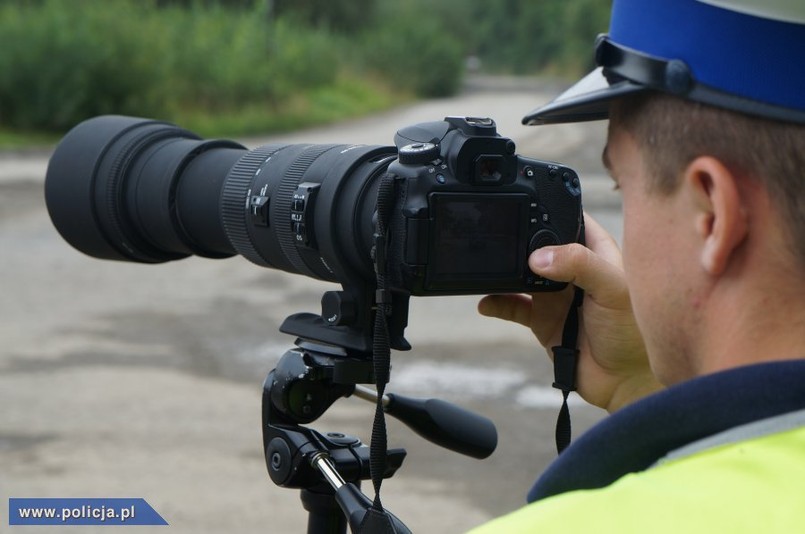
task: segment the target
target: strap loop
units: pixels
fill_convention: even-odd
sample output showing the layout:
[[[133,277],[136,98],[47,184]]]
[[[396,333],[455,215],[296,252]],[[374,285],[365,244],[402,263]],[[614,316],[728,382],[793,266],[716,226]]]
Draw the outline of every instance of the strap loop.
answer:
[[[562,391],[563,395],[563,402],[557,420],[555,436],[557,449],[559,455],[570,444],[572,433],[568,402],[569,392],[577,390],[576,378],[579,352],[577,348],[578,344],[579,318],[579,309],[582,305],[584,293],[582,289],[575,287],[574,292],[574,297],[569,309],[563,329],[561,346],[552,347],[554,371],[554,378],[553,387]]]

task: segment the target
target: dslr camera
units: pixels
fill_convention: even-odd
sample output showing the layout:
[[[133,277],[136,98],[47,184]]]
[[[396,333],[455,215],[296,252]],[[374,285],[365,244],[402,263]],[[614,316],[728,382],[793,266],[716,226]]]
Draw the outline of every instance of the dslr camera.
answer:
[[[201,139],[193,133],[164,122],[121,116],[102,116],[80,123],[62,139],[51,158],[46,177],[46,202],[54,224],[64,238],[78,250],[98,258],[154,263],[196,255],[217,258],[240,254],[256,264],[352,286],[374,285],[376,275],[371,252],[376,247],[377,195],[383,176],[393,179],[393,202],[388,222],[386,283],[392,291],[407,295],[441,295],[552,291],[565,286],[532,274],[527,265],[528,253],[539,247],[579,241],[582,234],[581,191],[577,174],[568,167],[515,155],[515,143],[497,133],[495,122],[487,118],[457,117],[405,127],[396,132],[394,147],[344,144],[269,144],[250,151],[233,141]]]

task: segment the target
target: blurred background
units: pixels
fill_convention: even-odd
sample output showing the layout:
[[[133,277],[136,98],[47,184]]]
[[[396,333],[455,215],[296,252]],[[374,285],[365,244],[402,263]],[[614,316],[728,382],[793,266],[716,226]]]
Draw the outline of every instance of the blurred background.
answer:
[[[63,132],[87,117],[111,113],[156,117],[177,122],[204,135],[262,134],[314,125],[373,112],[422,98],[456,95],[466,77],[476,73],[574,77],[592,66],[591,40],[608,26],[609,2],[602,0],[503,0],[493,3],[475,0],[1,0],[0,13],[0,125],[7,145],[10,137],[47,132]]]
[[[620,202],[600,165],[606,123],[524,128],[519,118],[552,97],[592,66],[593,39],[607,28],[610,2],[599,0],[329,0],[130,1],[122,0],[0,0],[0,500],[16,497],[144,497],[179,532],[303,532],[307,521],[296,491],[274,487],[266,473],[260,442],[261,381],[294,340],[276,330],[287,314],[318,310],[321,293],[336,287],[298,275],[257,267],[240,257],[223,260],[192,258],[157,266],[95,260],[70,248],[52,227],[44,205],[43,184],[49,156],[61,135],[84,118],[112,112],[173,121],[206,137],[234,138],[252,149],[266,142],[390,144],[397,128],[450,115],[491,116],[524,156],[560,161],[576,169],[582,178],[585,207],[618,238],[620,231]],[[449,400],[493,418],[499,430],[499,449],[486,461],[470,459],[427,443],[399,423],[390,421],[390,447],[406,447],[410,454],[400,472],[383,485],[384,503],[416,532],[458,532],[522,505],[529,486],[555,455],[553,432],[561,397],[550,387],[552,371],[543,351],[525,328],[477,316],[477,297],[412,299],[407,337],[414,347],[410,353],[393,353],[391,392]],[[348,433],[369,441],[373,407],[354,399],[344,399],[311,427]],[[575,399],[571,406],[576,435],[604,414]],[[7,525],[6,511],[0,506],[0,525]]]

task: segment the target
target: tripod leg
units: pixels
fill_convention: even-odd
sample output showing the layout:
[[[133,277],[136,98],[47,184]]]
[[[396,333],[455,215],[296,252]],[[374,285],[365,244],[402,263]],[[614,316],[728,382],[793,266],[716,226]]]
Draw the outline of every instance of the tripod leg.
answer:
[[[347,521],[342,510],[336,502],[333,490],[327,487],[322,493],[307,489],[302,489],[300,494],[304,509],[309,513],[307,534],[346,534],[347,530]]]

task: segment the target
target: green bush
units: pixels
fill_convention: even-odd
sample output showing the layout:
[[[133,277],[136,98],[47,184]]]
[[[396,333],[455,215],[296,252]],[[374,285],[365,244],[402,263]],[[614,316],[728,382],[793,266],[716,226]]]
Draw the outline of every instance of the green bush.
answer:
[[[607,30],[611,0],[500,0],[493,2],[486,0],[407,0],[403,3],[396,0],[379,0],[383,6],[382,12],[386,18],[394,19],[400,11],[417,14],[420,22],[438,21],[437,35],[447,34],[461,45],[462,54],[475,56],[482,60],[483,71],[495,73],[533,74],[549,71],[554,74],[576,76],[592,65],[594,36]]]
[[[363,56],[369,69],[379,73],[397,89],[426,97],[440,97],[453,94],[460,88],[463,72],[463,53],[460,43],[449,34],[443,31],[439,21],[414,13],[396,12],[384,18],[362,38],[364,43]]]
[[[606,29],[609,1],[596,0],[502,0],[492,3],[482,0],[286,0],[0,0],[0,133],[17,130],[61,132],[90,116],[112,113],[148,116],[202,126],[201,134],[218,133],[221,126],[231,135],[316,124],[386,107],[411,96],[438,97],[455,93],[460,87],[465,56],[480,56],[486,70],[491,72],[576,74],[590,65],[593,35]]]
[[[173,9],[171,13],[160,12],[160,18],[173,20],[170,31],[171,43],[166,53],[171,59],[171,77],[176,81],[178,97],[184,103],[211,109],[236,107],[241,103],[265,102],[278,106],[301,90],[306,91],[335,82],[339,67],[338,58],[326,33],[304,30],[281,19],[271,22],[260,12],[227,10],[216,6],[201,9],[196,7],[189,10]]]
[[[142,34],[149,30],[143,26],[120,23],[140,16],[140,9],[132,2],[115,2],[117,11],[101,8],[101,2],[82,2],[79,10],[73,3],[50,0],[39,4],[24,4],[7,3],[0,6],[0,89],[0,124],[25,129],[61,130],[86,117],[104,113],[124,113],[143,112],[157,115],[164,111],[166,85],[160,82],[165,76],[165,64],[160,55],[159,39],[144,39]]]
[[[154,3],[129,0],[46,0],[35,3],[7,3],[0,5],[0,70],[0,127],[9,128],[62,131],[90,116],[108,113],[132,114],[172,119],[195,113],[212,114],[262,106],[266,115],[284,108],[289,102],[335,82],[342,68],[338,51],[327,32],[307,30],[283,20],[269,20],[260,7],[250,10],[234,10],[215,5],[166,6],[158,9]]]

